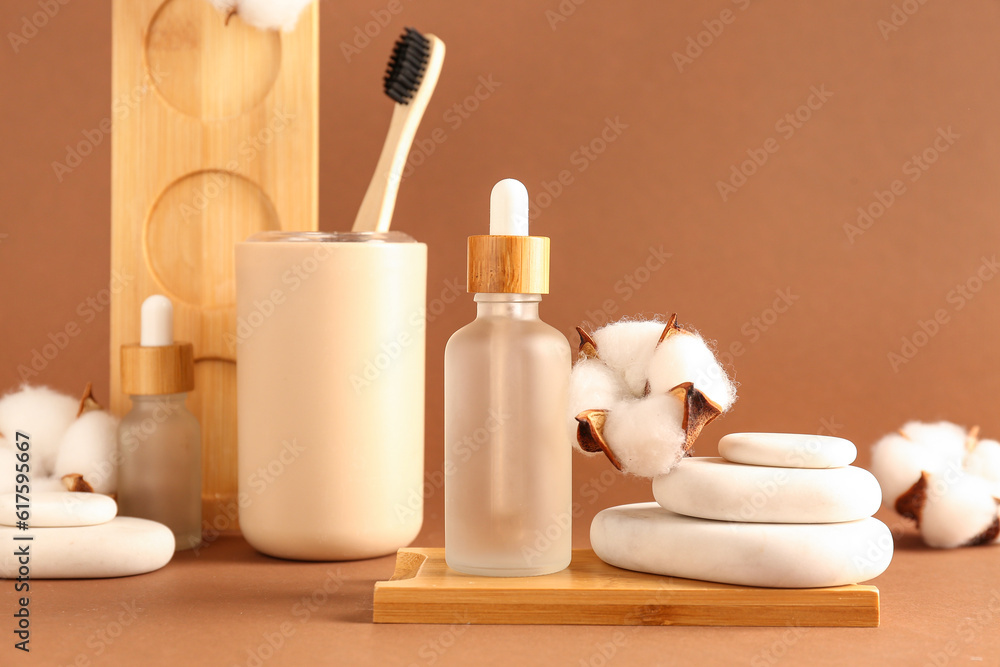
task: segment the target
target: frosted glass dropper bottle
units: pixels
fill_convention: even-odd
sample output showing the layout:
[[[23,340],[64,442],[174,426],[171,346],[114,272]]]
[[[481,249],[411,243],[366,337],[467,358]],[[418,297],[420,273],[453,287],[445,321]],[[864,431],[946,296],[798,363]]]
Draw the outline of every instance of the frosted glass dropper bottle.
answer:
[[[196,418],[185,406],[186,394],[194,388],[193,344],[173,342],[173,306],[169,299],[161,295],[152,295],[142,303],[140,345],[124,345],[121,350],[122,389],[131,396],[132,410],[122,418],[118,431],[119,467],[117,497],[120,515],[149,519],[165,524],[174,534],[176,551],[191,548],[200,543],[202,516],[201,489],[201,447],[200,426]]]
[[[571,562],[571,447],[565,428],[571,355],[568,340],[557,330],[539,320],[539,301],[548,291],[549,238],[528,236],[528,193],[518,180],[504,179],[493,188],[490,205],[490,234],[468,238],[468,291],[476,294],[477,318],[450,337],[445,352],[445,555],[450,568],[468,574],[491,576],[536,576],[561,571]]]

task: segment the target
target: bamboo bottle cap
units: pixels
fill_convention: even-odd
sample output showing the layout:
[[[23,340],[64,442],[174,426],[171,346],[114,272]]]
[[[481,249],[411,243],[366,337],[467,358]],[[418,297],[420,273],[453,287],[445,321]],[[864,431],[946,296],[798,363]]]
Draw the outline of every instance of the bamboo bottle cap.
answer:
[[[527,191],[523,184],[513,179],[503,179],[494,186],[490,200],[490,235],[471,236],[468,240],[468,293],[504,293],[549,294],[549,238],[528,235],[529,219],[529,200]]]
[[[549,238],[537,236],[476,235],[468,238],[468,293],[504,293],[549,294]]]
[[[122,390],[129,395],[162,395],[188,392],[194,388],[194,364],[193,345],[189,343],[176,343],[173,338],[173,306],[169,299],[162,295],[151,295],[145,299],[141,307],[140,330],[140,344],[126,345],[121,348],[121,368]]]
[[[170,345],[151,347],[136,344],[121,346],[121,360],[122,390],[129,395],[160,395],[181,393],[191,391],[194,387],[194,362],[193,345],[189,343],[175,343]]]

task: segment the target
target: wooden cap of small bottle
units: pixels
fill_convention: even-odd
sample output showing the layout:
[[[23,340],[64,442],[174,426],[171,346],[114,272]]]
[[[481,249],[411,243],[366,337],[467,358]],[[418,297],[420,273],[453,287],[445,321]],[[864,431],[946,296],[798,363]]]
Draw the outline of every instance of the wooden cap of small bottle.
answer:
[[[476,235],[468,238],[468,293],[504,293],[549,294],[549,237],[532,236]]]
[[[165,346],[156,346],[126,345],[121,347],[121,368],[122,390],[128,395],[158,395],[173,394],[191,391],[194,387],[194,362],[193,345],[189,343],[176,343]]]

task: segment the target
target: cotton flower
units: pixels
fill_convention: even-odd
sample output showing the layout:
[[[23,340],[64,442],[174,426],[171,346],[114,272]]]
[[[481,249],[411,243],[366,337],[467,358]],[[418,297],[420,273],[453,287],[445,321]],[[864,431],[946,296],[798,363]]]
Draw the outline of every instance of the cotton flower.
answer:
[[[969,473],[983,479],[991,485],[991,492],[994,497],[1000,498],[1000,441],[983,439],[970,451],[966,455],[964,461],[964,469]]]
[[[14,468],[18,451],[15,446],[17,432],[28,434],[30,491],[84,490],[110,494],[115,492],[117,479],[113,456],[116,449],[118,419],[102,409],[93,397],[89,383],[82,399],[75,399],[47,388],[24,386],[0,399],[0,466],[9,473],[0,475],[0,493],[14,491]]]
[[[589,454],[603,452],[616,467],[627,473],[648,477],[665,474],[690,450],[703,427],[731,407],[736,398],[735,387],[704,340],[697,333],[678,326],[674,315],[667,321],[622,321],[605,326],[591,335],[578,328],[581,339],[579,358],[571,374],[568,424],[572,438],[579,450]]]
[[[310,4],[313,0],[208,0],[214,7],[225,14],[227,22],[232,15],[237,14],[243,22],[249,25],[262,30],[279,30],[289,31],[293,30],[302,11]]]
[[[83,414],[70,425],[61,440],[54,471],[58,478],[76,473],[81,475],[94,492],[109,494],[116,492],[117,480],[117,468],[112,462],[117,443],[117,431],[119,420],[108,412],[101,410],[93,410]]]
[[[909,422],[896,432],[885,436],[873,446],[871,469],[883,489],[883,505],[916,522],[925,543],[932,547],[947,548],[994,543],[1000,538],[1000,444],[993,440],[978,440],[978,426],[970,430],[947,422],[929,423]]]
[[[683,402],[670,394],[652,394],[645,398],[622,401],[609,413],[603,434],[607,441],[613,444],[614,452],[621,465],[621,469],[638,475],[651,476],[657,471],[673,468],[684,455],[685,432],[682,426],[684,407]]]
[[[591,358],[584,357],[577,361],[572,370],[569,392],[569,401],[568,424],[571,442],[576,443],[580,424],[577,420],[577,416],[587,410],[594,409],[608,411],[631,395],[610,366],[595,357]]]
[[[16,432],[28,434],[30,445],[31,473],[33,477],[47,476],[53,474],[60,438],[75,419],[79,408],[79,401],[43,386],[35,387],[24,385],[17,391],[9,393],[0,398],[0,432],[6,440],[6,446],[14,448],[16,440]],[[0,474],[8,474],[7,470]]]

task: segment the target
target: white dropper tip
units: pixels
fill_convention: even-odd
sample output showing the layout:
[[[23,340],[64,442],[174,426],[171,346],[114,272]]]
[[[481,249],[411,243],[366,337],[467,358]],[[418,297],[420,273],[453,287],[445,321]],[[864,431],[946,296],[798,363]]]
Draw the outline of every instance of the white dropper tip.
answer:
[[[146,347],[153,347],[173,345],[173,307],[171,301],[163,295],[152,295],[145,299],[141,307],[141,328],[140,345]]]
[[[515,179],[505,179],[498,182],[492,189],[490,201],[490,235],[528,236],[529,222],[529,199],[527,190],[521,182]]]

